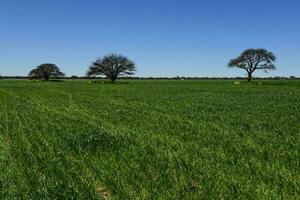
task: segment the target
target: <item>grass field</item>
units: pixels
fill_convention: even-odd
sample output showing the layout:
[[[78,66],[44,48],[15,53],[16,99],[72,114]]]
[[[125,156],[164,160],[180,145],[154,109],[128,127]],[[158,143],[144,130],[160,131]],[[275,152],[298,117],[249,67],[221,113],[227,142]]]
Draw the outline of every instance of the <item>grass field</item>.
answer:
[[[300,192],[300,81],[263,81],[261,85],[236,85],[231,81],[131,81],[127,84],[90,84],[86,81],[42,82],[7,80],[0,80],[0,199],[141,199],[298,199]]]

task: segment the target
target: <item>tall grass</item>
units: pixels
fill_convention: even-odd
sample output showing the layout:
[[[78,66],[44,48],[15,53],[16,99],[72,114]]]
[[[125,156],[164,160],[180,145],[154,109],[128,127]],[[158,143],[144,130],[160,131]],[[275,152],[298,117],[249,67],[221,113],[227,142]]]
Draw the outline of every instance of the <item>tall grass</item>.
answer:
[[[86,81],[47,82],[9,81],[1,80],[0,88],[0,199],[155,199],[282,199],[297,199],[300,192],[300,81],[264,81],[258,85],[236,85],[231,81],[131,81],[127,84],[90,84]]]

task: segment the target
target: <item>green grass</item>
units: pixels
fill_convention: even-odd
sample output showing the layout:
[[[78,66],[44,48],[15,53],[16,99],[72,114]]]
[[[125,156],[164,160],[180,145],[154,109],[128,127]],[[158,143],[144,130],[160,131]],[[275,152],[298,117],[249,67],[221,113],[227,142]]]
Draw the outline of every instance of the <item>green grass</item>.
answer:
[[[262,81],[259,85],[234,84],[234,81],[131,81],[127,84],[90,84],[86,81],[42,82],[0,80],[0,199],[95,199],[99,198],[126,199],[293,199],[299,198],[300,188],[300,81]]]

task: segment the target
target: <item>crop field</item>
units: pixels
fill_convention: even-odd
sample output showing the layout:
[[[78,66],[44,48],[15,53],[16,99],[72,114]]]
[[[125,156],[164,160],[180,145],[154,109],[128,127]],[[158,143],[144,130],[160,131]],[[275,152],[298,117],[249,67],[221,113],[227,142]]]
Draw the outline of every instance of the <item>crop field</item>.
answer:
[[[236,84],[232,81],[199,81],[186,80],[182,81],[168,80],[129,81],[122,84],[92,84],[85,80],[53,82],[37,82],[25,80],[0,80],[0,199],[298,199],[300,192],[300,81],[264,81],[255,85]]]

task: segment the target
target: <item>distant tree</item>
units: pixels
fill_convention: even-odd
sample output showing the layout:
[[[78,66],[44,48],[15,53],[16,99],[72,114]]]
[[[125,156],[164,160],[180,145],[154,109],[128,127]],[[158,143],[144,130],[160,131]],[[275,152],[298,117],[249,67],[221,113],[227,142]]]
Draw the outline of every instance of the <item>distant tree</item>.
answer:
[[[51,78],[64,77],[65,74],[61,72],[59,68],[54,64],[51,64],[47,63],[38,66],[30,71],[29,76],[30,78],[43,79],[47,80],[47,81]]]
[[[275,55],[271,52],[270,52],[265,49],[247,49],[238,57],[234,59],[230,60],[229,64],[228,65],[229,68],[238,68],[246,70],[248,76],[247,80],[249,83],[252,79],[252,75],[255,70],[263,70],[268,73],[268,70],[275,70],[276,68],[274,64],[272,63],[276,61],[276,59]]]
[[[75,75],[73,75],[72,74],[71,79],[79,79],[79,76]]]
[[[90,67],[87,73],[87,76],[92,76],[103,75],[110,79],[114,83],[116,79],[121,76],[128,75],[133,75],[136,70],[134,62],[123,56],[121,55],[112,54],[105,56],[102,58],[97,59]]]

